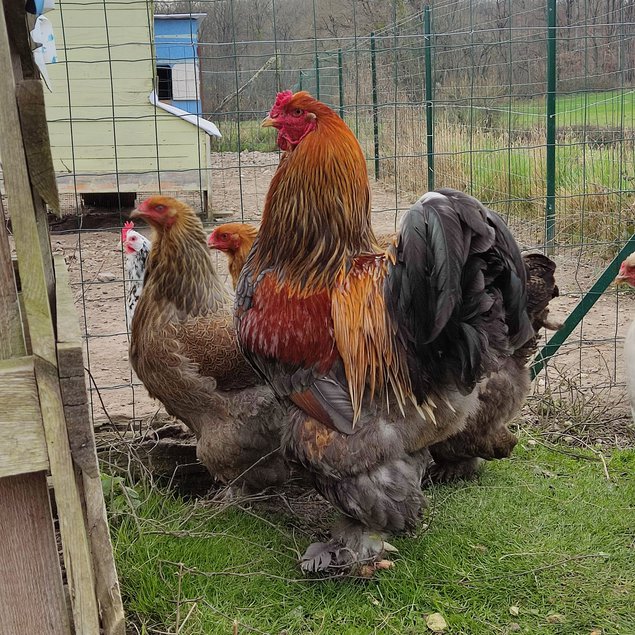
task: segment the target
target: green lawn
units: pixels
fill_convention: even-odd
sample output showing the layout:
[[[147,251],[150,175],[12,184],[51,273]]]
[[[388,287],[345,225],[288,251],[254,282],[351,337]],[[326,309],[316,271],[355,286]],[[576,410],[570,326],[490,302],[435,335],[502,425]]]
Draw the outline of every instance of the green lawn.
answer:
[[[249,511],[187,502],[156,492],[142,492],[136,519],[127,512],[126,498],[118,494],[110,500],[113,538],[128,618],[140,633],[230,634],[234,620],[239,620],[238,632],[332,635],[386,633],[405,635],[428,632],[424,616],[439,611],[449,624],[446,633],[488,635],[518,632],[534,635],[630,635],[635,629],[635,450],[615,451],[607,461],[611,482],[592,453],[577,459],[561,452],[521,443],[511,460],[489,463],[479,482],[433,488],[427,524],[416,538],[400,538],[393,541],[400,551],[395,567],[368,581],[349,579],[317,581],[300,576],[293,551],[304,549],[311,537],[301,527],[312,526],[311,517],[300,524],[281,508],[278,514],[253,505]]]
[[[622,90],[558,95],[556,100],[557,126],[621,128],[622,124],[626,128],[635,128],[635,89],[626,88]],[[535,121],[537,116],[545,116],[545,101],[543,97],[529,101],[524,101],[513,104],[512,108],[515,113],[516,126],[521,126],[525,123]]]

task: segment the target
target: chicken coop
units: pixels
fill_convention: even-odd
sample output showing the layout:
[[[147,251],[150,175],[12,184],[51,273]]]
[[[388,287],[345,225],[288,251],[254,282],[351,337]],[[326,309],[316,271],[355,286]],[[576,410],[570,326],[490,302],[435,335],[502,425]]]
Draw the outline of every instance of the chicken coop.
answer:
[[[198,27],[206,15],[201,13],[197,14],[154,14],[154,28],[157,86],[157,94],[159,101],[164,101],[192,114],[201,115],[203,111],[200,87],[200,66],[198,58]]]
[[[60,193],[73,206],[79,195],[86,204],[105,202],[115,207],[133,207],[136,194],[157,191],[186,193],[198,196],[200,209],[206,210],[211,185],[210,158],[210,138],[221,136],[216,126],[202,117],[196,67],[196,26],[204,16],[174,20],[152,14],[152,3],[130,0],[89,5],[61,0],[46,16],[50,21],[58,53],[55,62],[47,65],[51,90],[45,97],[54,164]]]

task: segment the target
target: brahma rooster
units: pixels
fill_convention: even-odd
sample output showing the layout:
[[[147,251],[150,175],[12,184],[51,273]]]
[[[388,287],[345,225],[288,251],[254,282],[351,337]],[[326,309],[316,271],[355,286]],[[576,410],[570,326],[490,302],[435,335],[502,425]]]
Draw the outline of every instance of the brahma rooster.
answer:
[[[353,133],[334,111],[305,92],[280,92],[263,125],[277,128],[279,148],[284,151],[266,198],[259,234],[242,272],[236,290],[235,323],[242,350],[253,366],[292,410],[281,435],[286,455],[309,471],[316,489],[343,513],[328,543],[313,543],[301,559],[304,571],[343,570],[357,563],[375,563],[383,556],[385,536],[414,528],[424,502],[420,484],[434,457],[434,474],[438,480],[471,475],[481,460],[508,456],[517,441],[506,425],[519,409],[530,387],[527,363],[537,338],[527,306],[527,271],[517,245],[501,217],[470,196],[447,188],[426,194],[403,216],[396,244],[380,252],[371,225],[370,191],[365,158]]]

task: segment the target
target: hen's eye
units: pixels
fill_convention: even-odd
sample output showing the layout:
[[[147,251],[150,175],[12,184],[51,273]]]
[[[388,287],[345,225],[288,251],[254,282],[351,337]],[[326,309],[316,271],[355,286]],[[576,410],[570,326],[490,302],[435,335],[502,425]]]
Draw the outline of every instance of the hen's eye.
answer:
[[[227,233],[221,233],[220,238],[224,240],[227,239],[228,236]]]
[[[157,205],[155,208],[157,212],[164,212],[166,208],[165,207],[164,205]]]
[[[303,114],[303,110],[299,108],[297,108],[293,111],[293,115],[297,117],[302,115]]]

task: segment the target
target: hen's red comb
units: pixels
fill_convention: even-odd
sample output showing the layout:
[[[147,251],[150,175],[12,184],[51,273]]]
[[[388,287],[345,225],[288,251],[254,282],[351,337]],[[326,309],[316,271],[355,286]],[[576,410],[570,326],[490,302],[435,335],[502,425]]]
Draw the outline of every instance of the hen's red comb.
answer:
[[[123,228],[122,229],[122,242],[125,242],[129,231],[134,229],[134,222],[132,221],[126,221]]]

